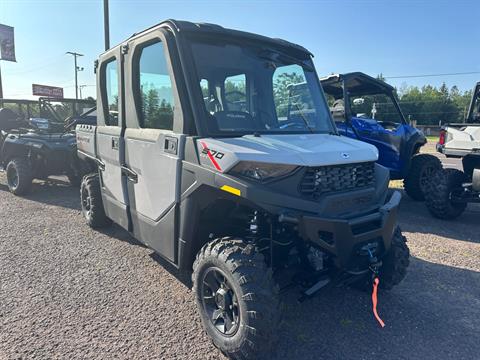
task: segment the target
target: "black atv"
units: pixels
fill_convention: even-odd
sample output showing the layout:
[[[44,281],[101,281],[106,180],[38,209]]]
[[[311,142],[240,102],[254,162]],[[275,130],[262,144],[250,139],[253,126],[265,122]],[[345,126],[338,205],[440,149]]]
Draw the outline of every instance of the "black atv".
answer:
[[[31,187],[33,179],[40,179],[44,180],[53,175],[66,175],[73,186],[79,186],[82,177],[88,170],[85,163],[76,156],[76,138],[74,133],[63,131],[63,124],[48,119],[38,118],[31,118],[27,120],[21,117],[9,108],[0,108],[0,170],[6,171],[8,187],[14,195],[22,195],[27,193]]]

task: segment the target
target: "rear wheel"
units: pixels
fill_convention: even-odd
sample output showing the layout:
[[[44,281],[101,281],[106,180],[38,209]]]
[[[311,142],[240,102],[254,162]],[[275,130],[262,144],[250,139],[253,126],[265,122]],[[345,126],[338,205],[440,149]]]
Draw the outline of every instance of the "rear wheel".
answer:
[[[433,177],[429,187],[426,193],[426,206],[430,213],[435,217],[442,219],[454,219],[461,215],[464,211],[467,205],[466,203],[456,203],[452,201],[452,195],[463,192],[462,184],[465,182],[466,178],[465,174],[461,171],[456,169],[446,169],[437,172]]]
[[[259,359],[269,358],[273,340],[279,321],[279,310],[278,289],[274,283],[271,269],[267,268],[263,255],[256,251],[255,247],[239,239],[221,238],[212,241],[204,246],[198,254],[193,267],[193,289],[198,310],[201,316],[203,326],[215,345],[225,354],[234,359]]]
[[[428,154],[417,154],[412,158],[409,171],[404,181],[404,188],[407,194],[413,199],[419,201],[425,200],[424,193],[435,172],[441,169],[442,167],[440,160],[435,156]]]
[[[28,159],[22,158],[13,158],[8,164],[6,170],[7,177],[7,181],[10,192],[16,195],[23,195],[29,192],[31,188],[32,184],[32,175],[30,165]]]
[[[90,174],[92,175],[87,175],[83,178],[80,189],[82,214],[91,228],[100,228],[108,226],[112,224],[112,221],[106,216],[101,195],[100,183],[98,174]]]

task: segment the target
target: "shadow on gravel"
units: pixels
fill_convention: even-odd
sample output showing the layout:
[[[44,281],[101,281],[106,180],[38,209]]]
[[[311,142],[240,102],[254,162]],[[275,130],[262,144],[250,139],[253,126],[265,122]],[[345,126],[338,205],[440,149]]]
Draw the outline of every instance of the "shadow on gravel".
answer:
[[[139,246],[144,248],[148,248],[145,245],[133,237],[129,232],[125,230],[120,226],[116,224],[114,224],[111,226],[106,228],[96,229],[96,231],[119,240],[130,244],[135,246]]]
[[[452,239],[480,243],[480,238],[478,235],[478,223],[480,220],[480,207],[476,204],[469,204],[465,212],[458,218],[454,220],[442,220],[434,218],[428,211],[424,203],[411,200],[404,192],[399,211],[399,223],[403,231],[414,233],[420,233],[431,234]]]
[[[164,259],[159,255],[157,253],[151,252],[153,253],[149,256],[172,275],[180,282],[186,287],[189,289],[191,289],[193,285],[191,278],[191,273],[189,272],[182,272],[180,271],[170,263]]]
[[[41,203],[49,205],[58,206],[76,210],[80,210],[80,200],[79,189],[76,187],[72,187],[68,181],[64,181],[60,179],[49,179],[44,181],[35,180],[29,193],[21,197],[22,198]],[[4,183],[0,183],[0,191],[9,192],[8,186]],[[16,195],[11,194],[12,198]]]
[[[413,257],[409,273],[402,284],[390,291],[380,291],[378,310],[386,324],[386,328],[381,328],[372,315],[370,294],[346,288],[334,288],[301,304],[297,304],[298,293],[293,292],[286,295],[284,315],[275,359],[422,359],[471,359],[478,358],[480,347],[478,339],[478,319],[480,319],[480,273],[476,272],[427,262]]]
[[[166,270],[185,286],[188,288],[192,288],[191,274],[181,272],[174,266],[152,250],[152,252],[149,256],[162,267]],[[101,233],[127,243],[134,246],[139,246],[143,248],[148,248],[148,247],[136,239],[128,232],[118,225],[114,224],[110,227],[96,230]]]

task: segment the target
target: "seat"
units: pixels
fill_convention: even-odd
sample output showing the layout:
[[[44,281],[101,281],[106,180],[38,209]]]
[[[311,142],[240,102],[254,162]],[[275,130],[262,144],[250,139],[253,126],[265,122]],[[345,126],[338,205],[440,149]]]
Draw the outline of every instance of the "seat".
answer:
[[[7,131],[17,128],[19,124],[18,121],[18,116],[15,112],[8,108],[0,108],[0,130]]]
[[[335,121],[345,121],[345,109],[344,100],[342,99],[336,99],[334,103],[330,110]]]

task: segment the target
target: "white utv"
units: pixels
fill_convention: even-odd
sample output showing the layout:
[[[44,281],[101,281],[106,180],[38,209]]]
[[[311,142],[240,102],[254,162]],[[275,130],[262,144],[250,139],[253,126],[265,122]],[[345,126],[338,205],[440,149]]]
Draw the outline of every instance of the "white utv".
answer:
[[[84,177],[81,189],[82,212],[89,225],[96,228],[116,222],[180,270],[191,271],[196,304],[205,330],[222,352],[235,359],[268,358],[279,320],[279,290],[293,283],[303,286],[303,299],[329,284],[348,284],[371,289],[373,276],[380,278],[380,286],[389,289],[404,278],[410,260],[405,238],[396,224],[397,210],[401,196],[398,192],[388,193],[389,171],[375,162],[379,154],[374,146],[338,135],[308,51],[293,43],[211,25],[169,20],[135,35],[123,43],[100,56],[96,68],[98,88],[98,126],[82,125],[77,127],[78,154],[97,163],[98,172]],[[288,87],[297,83],[306,83],[310,94],[300,102],[290,102]]]
[[[436,150],[448,157],[462,158],[463,171],[456,169],[442,169],[433,174],[429,182],[428,189],[425,194],[426,206],[432,215],[441,219],[455,219],[463,213],[469,203],[480,203],[480,82],[475,86],[465,122],[460,124],[448,124],[442,128]]]

